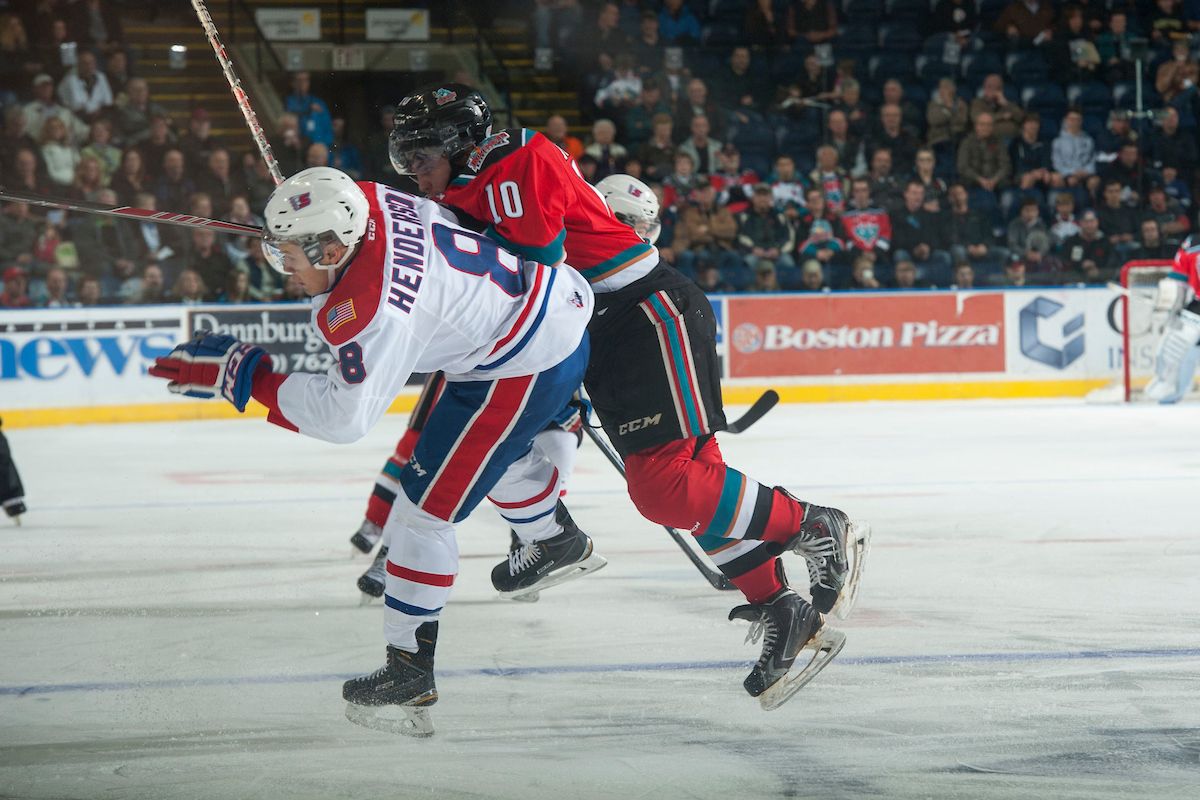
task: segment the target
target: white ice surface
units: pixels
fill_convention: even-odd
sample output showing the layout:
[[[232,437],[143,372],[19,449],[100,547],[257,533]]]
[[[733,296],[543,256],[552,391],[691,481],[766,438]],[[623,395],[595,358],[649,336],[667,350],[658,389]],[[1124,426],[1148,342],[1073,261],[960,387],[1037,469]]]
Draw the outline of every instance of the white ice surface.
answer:
[[[607,570],[545,593],[537,605],[495,600],[487,573],[508,545],[495,511],[484,505],[459,531],[463,563],[454,595],[442,617],[435,738],[423,741],[372,733],[344,720],[340,683],[382,664],[381,605],[360,607],[354,580],[368,563],[348,547],[375,475],[404,422],[390,417],[362,444],[323,445],[255,421],[9,430],[32,509],[19,529],[0,517],[0,798],[568,798],[1022,798],[1200,798],[1200,417],[1194,408],[1100,407],[1071,402],[977,403],[780,406],[748,433],[720,439],[730,464],[873,523],[875,542],[859,602],[842,656],[783,709],[765,714],[739,685],[757,649],[742,642],[746,627],[724,620],[736,597],[711,590],[661,530],[637,517],[611,467],[586,443],[568,503],[610,562]]]

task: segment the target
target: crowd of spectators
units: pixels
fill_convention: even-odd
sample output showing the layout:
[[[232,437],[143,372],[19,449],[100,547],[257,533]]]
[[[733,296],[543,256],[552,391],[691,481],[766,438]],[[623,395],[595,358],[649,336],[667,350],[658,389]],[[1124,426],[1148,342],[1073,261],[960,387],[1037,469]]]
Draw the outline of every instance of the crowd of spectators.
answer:
[[[155,99],[140,69],[150,72],[163,66],[151,59],[141,64],[124,41],[120,16],[103,0],[41,0],[11,4],[0,15],[0,103],[4,128],[0,140],[0,184],[8,191],[79,201],[172,211],[260,226],[262,209],[274,185],[265,163],[244,135],[245,149],[233,151],[214,138],[209,111],[196,105],[176,119]],[[163,302],[237,302],[303,299],[303,287],[268,268],[254,239],[214,235],[211,231],[129,221],[9,201],[0,204],[0,307],[50,307]],[[285,176],[308,166],[331,164],[360,177],[364,168],[359,150],[346,140],[345,120],[332,115],[326,103],[312,94],[310,76],[303,72],[291,74],[283,114],[272,133],[277,159]]]
[[[999,286],[1106,282],[1131,258],[1168,258],[1192,229],[1198,164],[1196,35],[1200,30],[1200,0],[773,0],[677,0],[582,3],[575,0],[534,0],[534,44],[555,51],[557,69],[577,76],[582,116],[593,126],[589,141],[573,140],[560,116],[546,121],[546,133],[578,159],[582,173],[594,181],[614,172],[630,172],[650,184],[662,200],[663,256],[710,291],[750,291]],[[1136,61],[1144,65],[1144,117],[1136,115]]]

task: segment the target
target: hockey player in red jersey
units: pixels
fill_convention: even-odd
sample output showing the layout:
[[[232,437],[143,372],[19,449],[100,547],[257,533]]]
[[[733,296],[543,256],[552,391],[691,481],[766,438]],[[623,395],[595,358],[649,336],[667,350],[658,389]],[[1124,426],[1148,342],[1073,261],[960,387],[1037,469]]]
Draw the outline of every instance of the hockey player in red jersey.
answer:
[[[597,189],[587,184],[569,156],[542,135],[529,129],[491,130],[491,112],[478,92],[461,84],[441,84],[418,91],[400,100],[390,141],[390,155],[398,173],[414,176],[422,192],[454,210],[465,224],[468,217],[506,247],[547,264],[565,263],[588,279],[598,297],[589,330],[594,348],[584,384],[607,434],[625,460],[630,497],[644,517],[676,529],[694,531],[701,545],[750,602],[731,611],[731,617],[749,620],[764,636],[761,657],[743,685],[768,708],[784,701],[820,670],[844,643],[844,636],[824,625],[823,611],[849,612],[867,548],[869,528],[852,524],[844,512],[800,501],[785,490],[766,486],[725,464],[714,434],[725,427],[712,307],[700,288],[658,259],[657,249],[614,215]],[[778,555],[787,550],[802,555],[808,564],[812,605],[788,587]],[[619,190],[637,196],[650,190],[633,180]],[[811,657],[807,664],[792,666],[802,648]]]
[[[1172,274],[1160,282],[1155,302],[1155,310],[1168,316],[1157,348],[1154,379],[1146,387],[1146,396],[1163,404],[1176,403],[1190,391],[1197,364],[1200,359],[1200,285],[1200,235],[1193,235],[1181,244],[1175,256]]]

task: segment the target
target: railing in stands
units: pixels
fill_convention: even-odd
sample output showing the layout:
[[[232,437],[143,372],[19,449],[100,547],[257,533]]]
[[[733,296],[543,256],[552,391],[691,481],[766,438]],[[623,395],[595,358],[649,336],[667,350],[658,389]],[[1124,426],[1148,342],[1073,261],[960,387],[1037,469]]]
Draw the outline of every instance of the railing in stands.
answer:
[[[458,10],[477,31],[474,40],[476,59],[481,72],[498,75],[500,84],[496,89],[502,101],[500,104],[492,103],[493,115],[508,117],[507,127],[517,123],[513,118],[513,106],[510,90],[512,83],[511,75],[507,67],[499,56],[488,38],[487,33],[492,28],[492,20],[486,4],[477,2],[466,2]],[[453,43],[453,22],[447,26]]]

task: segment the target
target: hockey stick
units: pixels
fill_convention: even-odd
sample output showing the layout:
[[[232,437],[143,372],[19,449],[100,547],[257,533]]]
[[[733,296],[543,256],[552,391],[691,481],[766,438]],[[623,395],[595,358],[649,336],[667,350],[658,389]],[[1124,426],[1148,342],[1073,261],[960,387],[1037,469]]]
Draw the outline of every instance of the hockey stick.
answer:
[[[690,542],[695,540],[690,534],[682,534],[674,528],[664,525],[663,528],[678,545],[703,576],[715,589],[723,591],[737,590],[735,586],[731,583],[728,578],[710,565],[707,560],[693,549]],[[608,441],[585,420],[583,427],[588,436],[620,474],[625,478],[626,474],[624,463]]]
[[[83,201],[70,201],[46,197],[0,188],[0,201],[16,202],[72,212],[95,214],[140,222],[152,222],[190,228],[206,229],[236,235],[261,237],[262,232],[260,228],[185,214],[126,206],[113,206]]]
[[[215,24],[205,5],[203,0],[191,0],[191,4],[202,26],[252,136],[276,185],[284,180],[270,145],[245,92],[233,68],[232,62],[219,38]]]
[[[726,426],[725,431],[736,435],[742,433],[766,414],[779,402],[779,394],[771,388],[760,396],[741,417]]]

